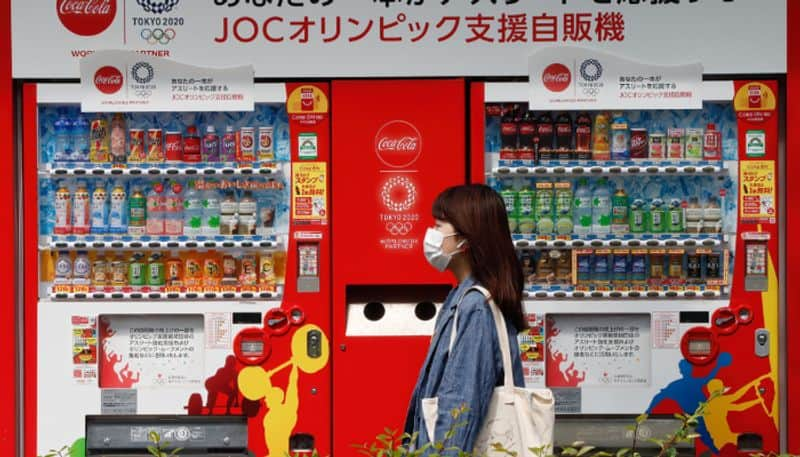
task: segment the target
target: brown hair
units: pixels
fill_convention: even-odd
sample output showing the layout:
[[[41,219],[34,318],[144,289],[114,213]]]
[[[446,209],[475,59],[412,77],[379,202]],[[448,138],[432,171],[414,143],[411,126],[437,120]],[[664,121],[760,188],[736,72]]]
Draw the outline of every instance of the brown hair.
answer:
[[[495,302],[505,317],[520,331],[527,328],[522,310],[523,273],[511,238],[505,206],[500,196],[490,187],[478,184],[451,187],[443,191],[436,199],[433,205],[432,214],[434,218],[450,223],[459,234],[467,240],[468,246],[466,251],[474,279],[489,290]]]

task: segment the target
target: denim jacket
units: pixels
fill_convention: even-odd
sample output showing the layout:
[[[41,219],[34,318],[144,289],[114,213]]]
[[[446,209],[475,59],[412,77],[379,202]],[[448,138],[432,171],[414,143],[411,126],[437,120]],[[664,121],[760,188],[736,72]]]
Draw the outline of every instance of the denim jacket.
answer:
[[[470,276],[449,294],[437,318],[434,334],[412,395],[405,424],[405,431],[409,433],[418,432],[417,441],[411,444],[417,449],[429,442],[444,441],[444,434],[453,427],[454,422],[465,424],[455,429],[455,435],[444,444],[471,452],[487,411],[494,388],[503,383],[504,375],[496,328],[487,300],[479,291],[473,290],[463,294],[476,283]],[[516,386],[525,386],[518,346],[516,342],[517,329],[507,320],[507,331],[510,343],[514,382]],[[433,438],[427,435],[421,404],[421,399],[438,396],[438,414]],[[459,308],[457,336],[451,353],[448,349],[455,308]],[[466,404],[467,412],[454,419],[450,412]]]

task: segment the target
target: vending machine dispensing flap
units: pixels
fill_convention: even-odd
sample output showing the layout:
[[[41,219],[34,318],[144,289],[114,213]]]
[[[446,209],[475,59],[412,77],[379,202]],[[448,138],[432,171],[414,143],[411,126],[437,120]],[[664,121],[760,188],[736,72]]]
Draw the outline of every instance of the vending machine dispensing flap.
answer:
[[[248,450],[247,416],[190,416],[168,415],[160,416],[90,415],[85,418],[86,434],[86,457],[137,457],[151,455],[146,447],[154,445],[152,432],[156,433],[161,442],[169,442],[166,450],[169,454],[173,448],[182,448],[180,455],[196,457],[236,457],[253,456]]]
[[[694,327],[686,332],[682,337],[681,346],[682,354],[686,360],[695,365],[706,365],[715,359],[719,351],[719,343],[716,334],[711,330],[705,327]]]

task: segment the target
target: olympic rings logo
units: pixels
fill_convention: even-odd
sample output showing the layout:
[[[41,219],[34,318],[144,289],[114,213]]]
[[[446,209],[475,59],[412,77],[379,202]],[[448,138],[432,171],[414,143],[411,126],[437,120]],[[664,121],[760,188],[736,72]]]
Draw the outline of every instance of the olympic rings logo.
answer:
[[[599,93],[599,89],[597,88],[584,88],[583,91],[584,94],[588,96],[597,96]]]
[[[381,199],[385,207],[391,211],[397,212],[408,211],[413,207],[416,201],[417,193],[416,188],[409,178],[402,176],[396,176],[387,180],[383,185],[381,191]]]
[[[176,37],[176,31],[172,28],[163,29],[159,28],[149,29],[151,28],[143,28],[140,33],[141,38],[151,45],[159,44],[166,45]]]
[[[143,98],[149,97],[153,94],[152,90],[137,90],[133,93],[138,97],[142,97]]]
[[[385,225],[387,231],[392,235],[405,235],[409,234],[413,227],[413,224],[409,222],[399,223],[390,222]]]
[[[160,14],[169,12],[173,10],[180,0],[165,0],[161,1],[147,0],[137,0],[137,2],[146,12],[156,14]]]
[[[131,70],[131,74],[135,81],[140,84],[146,84],[152,81],[154,76],[154,70],[151,64],[144,62],[139,62],[134,64]]]

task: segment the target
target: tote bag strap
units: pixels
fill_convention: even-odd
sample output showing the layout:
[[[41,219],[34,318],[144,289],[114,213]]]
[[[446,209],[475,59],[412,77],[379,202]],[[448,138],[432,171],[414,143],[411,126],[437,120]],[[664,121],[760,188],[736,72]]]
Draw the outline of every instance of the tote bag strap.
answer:
[[[490,292],[485,288],[478,285],[474,285],[467,290],[461,297],[459,301],[459,305],[469,290],[476,290],[483,294],[487,301],[490,307],[498,337],[498,341],[501,352],[504,372],[504,386],[508,388],[514,387],[513,374],[513,366],[511,361],[510,344],[505,318],[491,296]],[[457,307],[454,315],[453,324],[449,344],[449,350],[451,352],[457,335],[457,328],[459,308]]]

